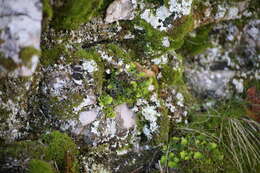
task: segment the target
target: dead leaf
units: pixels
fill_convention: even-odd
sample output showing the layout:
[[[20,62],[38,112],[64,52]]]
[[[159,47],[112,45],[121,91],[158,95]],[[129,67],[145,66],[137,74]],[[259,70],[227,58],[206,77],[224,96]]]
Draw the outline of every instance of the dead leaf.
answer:
[[[258,89],[256,87],[252,87],[247,90],[247,96],[246,101],[250,104],[247,106],[246,113],[247,111],[247,116],[253,119],[258,122],[260,122],[260,92],[256,90]]]

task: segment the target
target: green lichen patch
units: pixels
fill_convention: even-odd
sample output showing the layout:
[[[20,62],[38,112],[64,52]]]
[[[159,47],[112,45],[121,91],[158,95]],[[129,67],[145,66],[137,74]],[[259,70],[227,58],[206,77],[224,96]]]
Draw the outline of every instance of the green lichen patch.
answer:
[[[89,21],[95,12],[99,9],[103,2],[103,0],[79,0],[77,1],[69,0],[64,2],[66,3],[61,7],[56,10],[55,9],[54,18],[54,27],[58,29],[76,29],[81,24]]]
[[[52,167],[49,163],[41,160],[37,160],[33,159],[29,161],[28,168],[28,173],[55,173],[55,172]]]

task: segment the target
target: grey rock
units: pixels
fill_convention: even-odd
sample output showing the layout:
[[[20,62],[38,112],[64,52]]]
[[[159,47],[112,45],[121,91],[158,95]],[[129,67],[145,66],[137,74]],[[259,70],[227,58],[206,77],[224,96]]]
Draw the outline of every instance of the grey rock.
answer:
[[[212,71],[206,70],[202,71],[198,70],[186,70],[186,75],[190,84],[195,91],[197,93],[201,95],[206,97],[208,96],[218,98],[225,98],[230,96],[229,88],[228,85],[230,81],[234,76],[235,72],[227,70]]]
[[[132,20],[134,17],[134,5],[132,0],[116,0],[110,4],[107,10],[106,15],[105,22],[108,23],[112,23],[119,20]]]
[[[0,59],[1,57],[0,66],[0,72],[5,73],[10,71],[14,71],[16,75],[25,76],[31,76],[34,72],[37,66],[39,59],[39,55],[35,53],[30,55],[30,57],[23,57],[26,59],[19,58],[20,51],[27,48],[32,48],[36,50],[40,50],[41,23],[42,17],[42,5],[40,0],[0,0]]]

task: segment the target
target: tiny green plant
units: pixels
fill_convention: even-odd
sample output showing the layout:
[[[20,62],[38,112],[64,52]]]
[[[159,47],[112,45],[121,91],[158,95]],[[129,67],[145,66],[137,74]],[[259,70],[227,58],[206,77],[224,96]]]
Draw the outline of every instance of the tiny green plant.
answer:
[[[219,148],[218,144],[213,142],[209,140],[205,136],[201,135],[188,135],[181,137],[172,137],[168,145],[163,145],[163,154],[160,160],[160,165],[165,168],[172,168],[185,170],[185,172],[198,172],[196,171],[203,172],[215,172],[217,167],[223,160],[224,156]]]

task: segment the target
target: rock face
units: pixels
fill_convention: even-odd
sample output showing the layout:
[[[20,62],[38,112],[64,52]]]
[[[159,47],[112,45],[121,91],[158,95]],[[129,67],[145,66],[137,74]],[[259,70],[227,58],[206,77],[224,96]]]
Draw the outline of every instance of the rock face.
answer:
[[[112,23],[119,20],[132,20],[134,17],[134,1],[130,0],[115,0],[114,2],[110,4],[107,10],[107,12],[105,20],[106,23]]]
[[[5,72],[13,71],[21,76],[29,76],[33,74],[37,66],[39,60],[40,40],[41,31],[42,9],[42,5],[40,0],[1,0],[0,3],[0,73]]]
[[[192,70],[187,72],[189,80],[192,85],[194,90],[199,94],[203,96],[209,96],[218,98],[222,98],[230,96],[230,94],[228,88],[228,84],[231,80],[234,77],[235,73],[231,71],[201,71],[203,72],[197,71],[192,71]]]

